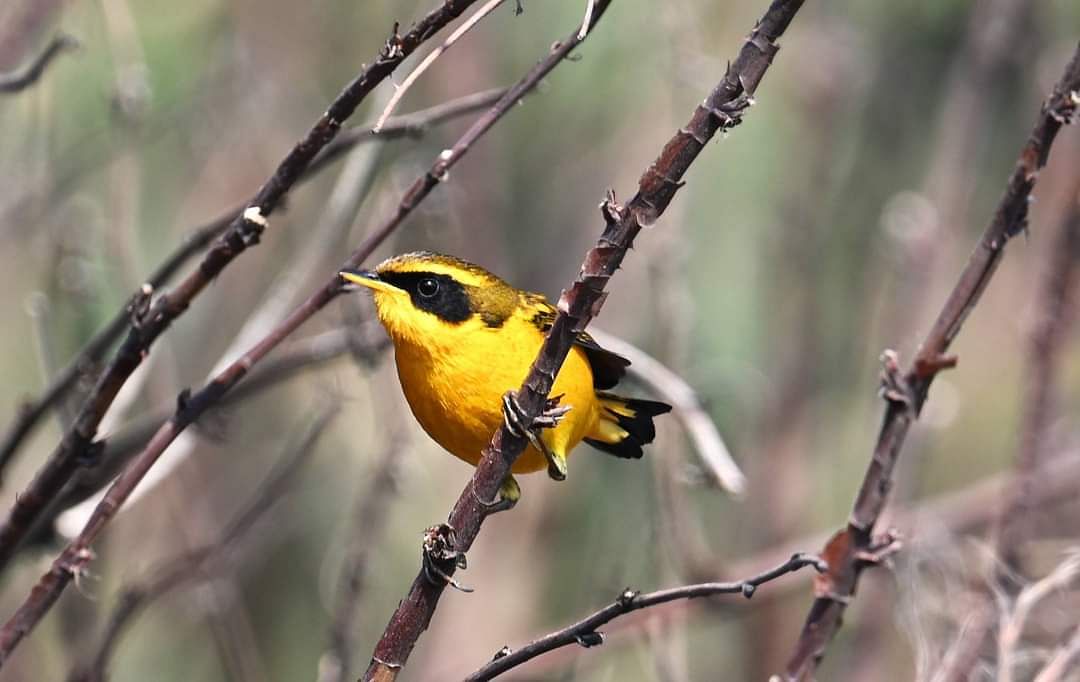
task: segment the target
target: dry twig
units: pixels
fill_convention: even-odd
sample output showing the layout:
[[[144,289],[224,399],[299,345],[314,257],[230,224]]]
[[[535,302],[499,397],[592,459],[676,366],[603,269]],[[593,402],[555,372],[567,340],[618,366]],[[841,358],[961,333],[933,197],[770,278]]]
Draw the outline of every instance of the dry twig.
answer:
[[[480,682],[489,680],[542,654],[576,643],[586,648],[603,644],[604,636],[597,628],[627,613],[673,601],[725,594],[741,594],[747,598],[752,598],[758,586],[808,566],[813,566],[820,571],[825,569],[824,563],[816,557],[804,554],[795,554],[787,561],[774,568],[748,579],[732,582],[712,582],[684,586],[643,594],[626,588],[613,603],[567,627],[537,639],[516,650],[511,650],[507,647],[498,652],[492,661],[466,678],[467,682]]]
[[[41,52],[25,66],[10,73],[0,73],[0,93],[9,94],[21,91],[29,87],[38,81],[55,58],[64,52],[76,49],[79,45],[78,41],[68,35],[61,33],[52,38]]]
[[[12,459],[23,442],[45,414],[69,394],[76,381],[90,372],[129,325],[131,312],[124,307],[90,338],[66,365],[55,374],[39,397],[23,401],[0,441],[0,475]],[[298,179],[298,183],[308,180],[359,144],[376,140],[418,137],[434,126],[490,106],[506,93],[504,88],[478,92],[432,107],[390,119],[377,135],[370,125],[351,128],[343,131],[315,157]],[[235,206],[225,211],[218,217],[190,231],[183,241],[145,280],[155,291],[170,281],[186,263],[203,251],[229,227],[243,212],[245,206]]]
[[[206,411],[218,403],[251,369],[303,323],[344,291],[342,280],[334,275],[238,359],[219,373],[197,393],[185,391],[178,397],[176,413],[157,430],[146,446],[128,465],[110,488],[79,535],[69,543],[14,614],[0,630],[0,663],[5,660],[19,643],[51,608],[62,592],[93,558],[91,545],[171,442]],[[474,123],[452,148],[443,151],[430,169],[414,182],[402,198],[394,215],[372,232],[339,269],[358,268],[381,242],[392,233],[428,194],[446,178],[449,170],[469,151],[479,138],[509,111],[576,47],[577,42],[572,40],[555,45],[548,57],[535,66],[490,109]]]
[[[428,54],[414,70],[410,72],[403,82],[395,88],[395,92],[372,128],[372,133],[380,133],[397,105],[412,86],[427,69],[444,53],[483,19],[506,0],[489,0],[453,31],[441,45]]]
[[[641,177],[637,194],[625,205],[618,204],[610,192],[600,209],[607,225],[596,246],[587,253],[577,280],[559,297],[558,314],[529,373],[516,395],[526,429],[545,407],[551,387],[577,333],[584,329],[603,303],[605,284],[619,266],[640,229],[657,221],[681,185],[681,179],[709,140],[718,132],[736,126],[779,47],[775,43],[802,4],[801,0],[776,0],[756,26],[719,84],[696,109],[690,121],[669,140],[658,158]],[[430,570],[421,570],[383,632],[363,680],[394,680],[431,618],[441,595],[457,566],[458,558],[471,547],[490,508],[488,501],[496,499],[499,488],[528,441],[503,427],[495,433],[473,476],[457,500],[447,523],[430,528],[426,534],[424,568],[433,566],[448,578],[446,582],[430,580]],[[594,24],[611,3],[598,0],[593,11]],[[577,31],[565,43],[576,44]]]
[[[594,328],[589,332],[600,345],[627,358],[631,362],[628,373],[651,388],[658,396],[673,406],[673,413],[683,426],[709,476],[710,481],[738,497],[744,492],[746,483],[745,477],[734,460],[715,424],[701,403],[694,389],[676,373],[642,350],[620,338]]]
[[[322,410],[315,416],[294,445],[290,445],[271,472],[242,509],[222,531],[215,542],[166,561],[158,568],[148,572],[149,578],[134,583],[124,588],[110,616],[103,636],[88,664],[74,669],[69,676],[69,682],[100,682],[105,680],[108,663],[130,621],[153,602],[178,588],[207,580],[223,566],[238,542],[279,501],[296,479],[296,475],[312,454],[319,439],[339,412],[339,407],[334,406]]]
[[[1021,154],[995,214],[907,373],[901,373],[896,355],[888,350],[883,356],[884,365],[882,394],[887,403],[881,431],[847,525],[832,538],[822,553],[830,569],[815,585],[815,599],[793,654],[786,667],[786,680],[800,680],[811,677],[840,623],[840,619],[854,591],[862,568],[877,562],[879,551],[892,545],[891,538],[874,538],[874,529],[887,501],[893,470],[909,428],[921,410],[934,377],[940,370],[955,366],[956,358],[945,354],[970,311],[977,302],[1002,258],[1007,241],[1026,230],[1029,199],[1040,169],[1045,165],[1052,143],[1061,126],[1073,117],[1080,102],[1080,51],[1079,47],[1050,97],[1043,104],[1038,120]]]
[[[124,383],[140,364],[159,335],[184,313],[197,296],[242,252],[258,243],[272,213],[315,157],[337,134],[343,122],[351,116],[362,100],[423,42],[463,12],[474,0],[447,1],[419,21],[405,35],[399,35],[396,28],[372,64],[366,67],[334,100],[314,125],[279,164],[275,171],[207,252],[199,266],[171,291],[153,298],[157,293],[149,283],[143,285],[130,304],[131,326],[125,339],[85,400],[74,423],[26,489],[18,496],[7,518],[0,527],[0,570],[5,566],[48,503],[57,496],[82,464],[95,460],[103,445],[95,440],[98,426]],[[8,645],[20,638],[9,630],[0,645],[0,654],[9,650]]]

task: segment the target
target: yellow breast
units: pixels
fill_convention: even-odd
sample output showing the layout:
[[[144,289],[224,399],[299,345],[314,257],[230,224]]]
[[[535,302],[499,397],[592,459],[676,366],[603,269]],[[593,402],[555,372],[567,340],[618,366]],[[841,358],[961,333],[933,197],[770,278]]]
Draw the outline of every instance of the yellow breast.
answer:
[[[455,325],[441,324],[437,334],[425,335],[421,338],[397,334],[391,329],[399,378],[406,398],[416,418],[427,433],[443,447],[459,458],[475,465],[494,432],[503,422],[501,397],[507,391],[519,388],[543,342],[543,336],[522,309],[496,327],[488,327],[478,316]],[[593,429],[599,412],[590,366],[583,352],[575,345],[557,377],[551,396],[563,395],[560,404],[573,407],[558,426],[543,432],[544,442],[556,453],[565,455]],[[512,467],[515,474],[547,469],[546,459],[530,445]]]

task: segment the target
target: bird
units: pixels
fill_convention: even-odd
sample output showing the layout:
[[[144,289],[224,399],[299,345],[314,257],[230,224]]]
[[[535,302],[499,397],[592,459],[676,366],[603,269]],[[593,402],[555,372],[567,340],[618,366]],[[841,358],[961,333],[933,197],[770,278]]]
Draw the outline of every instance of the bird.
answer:
[[[414,416],[426,433],[448,452],[476,467],[494,431],[503,424],[530,443],[514,463],[495,500],[483,501],[497,511],[514,506],[521,496],[520,487],[513,475],[546,470],[552,479],[563,480],[567,474],[567,455],[582,441],[617,458],[642,458],[644,446],[655,440],[654,418],[672,410],[667,403],[620,396],[609,392],[624,376],[630,361],[601,347],[586,332],[578,332],[554,383],[548,407],[529,429],[521,429],[522,415],[514,393],[525,378],[558,312],[543,295],[519,290],[486,269],[452,256],[421,250],[389,258],[372,269],[343,269],[338,274],[349,289],[363,287],[372,290],[376,314],[392,341],[400,386]]]

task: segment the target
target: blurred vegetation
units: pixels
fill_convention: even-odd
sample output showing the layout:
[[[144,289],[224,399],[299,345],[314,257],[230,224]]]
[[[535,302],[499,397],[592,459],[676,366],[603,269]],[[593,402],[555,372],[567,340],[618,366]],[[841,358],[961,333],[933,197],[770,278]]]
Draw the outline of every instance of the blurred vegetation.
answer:
[[[741,502],[701,485],[694,457],[668,418],[648,461],[624,462],[581,449],[564,484],[528,476],[519,509],[489,520],[461,577],[476,594],[448,593],[402,680],[456,680],[507,644],[512,647],[608,602],[625,586],[653,590],[691,577],[663,527],[662,480],[672,480],[718,575],[777,544],[843,524],[878,428],[877,357],[888,346],[909,358],[991,213],[1038,107],[1075,45],[1080,3],[931,0],[888,3],[807,2],[786,36],[745,123],[705,150],[666,217],[644,235],[613,284],[599,326],[631,340],[677,369],[699,391],[752,484]],[[5,423],[125,300],[192,228],[247,197],[399,22],[419,18],[433,2],[245,1],[50,3],[15,0],[0,7],[0,70],[11,69],[59,28],[79,38],[81,50],[61,57],[34,89],[0,100],[0,320],[1,415]],[[373,369],[346,356],[215,414],[197,429],[193,456],[111,525],[90,571],[0,673],[0,680],[60,679],[93,649],[120,589],[175,553],[211,540],[322,400],[342,401],[344,408],[286,500],[236,549],[239,559],[211,586],[178,592],[147,610],[121,642],[111,667],[113,680],[311,679],[325,649],[345,545],[363,526],[350,513],[392,431],[408,431],[399,484],[359,608],[353,661],[361,667],[417,567],[419,532],[447,512],[471,472],[428,440],[407,414],[388,355]],[[521,287],[557,296],[602,228],[596,205],[608,187],[628,197],[640,173],[720,76],[765,4],[762,0],[717,3],[620,1],[577,54],[483,139],[379,255],[420,248],[449,252],[486,266]],[[1065,129],[1037,191],[1029,238],[1011,246],[1001,270],[956,345],[961,367],[940,378],[901,461],[895,501],[905,503],[953,491],[1009,467],[1016,448],[1025,340],[1047,245],[1080,181],[1080,130]],[[614,633],[601,649],[562,651],[525,670],[528,680],[762,679],[783,667],[812,595],[804,577],[764,587],[752,603],[688,604]],[[110,432],[206,378],[268,286],[309,247],[341,164],[293,192],[259,247],[243,255],[154,347],[148,376],[110,424]],[[973,551],[942,522],[924,534],[913,528],[896,576],[881,571],[865,583],[820,674],[830,680],[911,678],[920,655],[919,618],[902,618],[895,601],[939,598],[918,572],[953,570],[937,553]],[[437,62],[406,97],[402,113],[515,80],[580,20],[584,3],[529,1],[520,17],[508,2]],[[467,118],[379,147],[374,185],[351,225],[350,245],[395,205],[402,191],[468,124]],[[53,418],[40,427],[3,479],[5,507],[56,443],[61,427]],[[1080,355],[1069,345],[1060,379],[1059,448],[1071,442],[1080,395]],[[57,547],[29,551],[3,581],[0,605],[10,615]],[[300,334],[338,327],[346,310],[367,310],[358,295],[335,303]],[[1073,503],[1045,515],[1047,537],[1058,537],[1078,519]],[[959,121],[946,108],[963,85],[976,87],[977,106]],[[972,44],[993,31],[1003,46],[986,64],[972,64]],[[302,275],[295,298],[333,271],[343,252]],[[976,11],[1010,5],[1015,22],[979,22]],[[386,97],[380,92],[351,123],[374,119]]]

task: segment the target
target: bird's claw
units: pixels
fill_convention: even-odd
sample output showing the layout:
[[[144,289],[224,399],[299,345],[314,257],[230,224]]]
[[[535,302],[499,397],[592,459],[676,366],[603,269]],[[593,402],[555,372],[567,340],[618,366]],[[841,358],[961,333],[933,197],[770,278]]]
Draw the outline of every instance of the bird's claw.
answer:
[[[533,420],[530,427],[525,427],[526,416],[514,393],[509,391],[503,395],[503,415],[506,428],[514,435],[528,440],[533,447],[543,454],[548,463],[548,473],[551,478],[558,481],[565,480],[567,471],[565,458],[553,452],[538,434],[543,429],[556,427],[572,408],[572,406],[559,406],[562,395],[549,398],[546,402],[544,411]]]
[[[450,574],[454,569],[465,569],[467,564],[465,553],[455,549],[456,533],[451,525],[445,524],[440,524],[427,528],[424,534],[422,548],[422,567],[425,578],[432,584],[437,586],[448,585],[463,592],[469,593],[473,590],[454,579]]]

